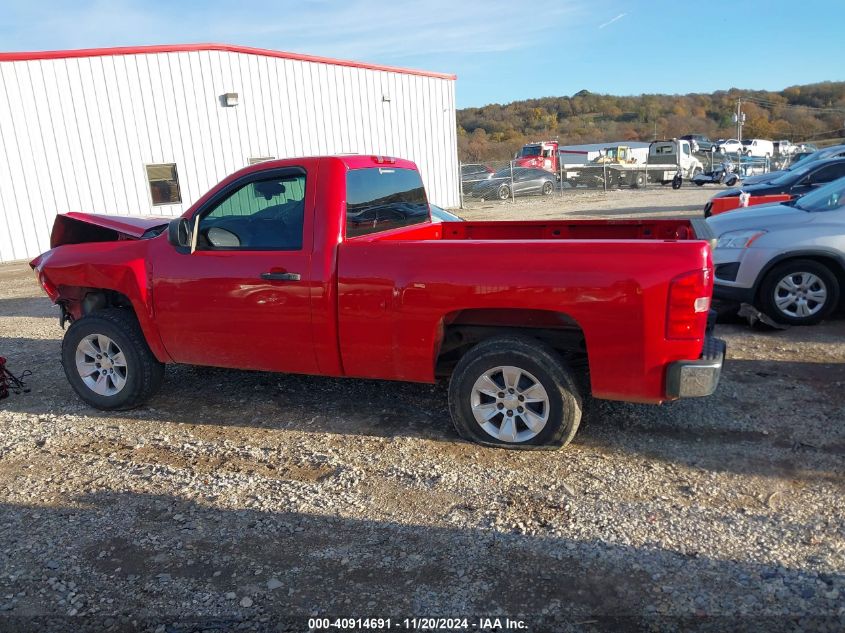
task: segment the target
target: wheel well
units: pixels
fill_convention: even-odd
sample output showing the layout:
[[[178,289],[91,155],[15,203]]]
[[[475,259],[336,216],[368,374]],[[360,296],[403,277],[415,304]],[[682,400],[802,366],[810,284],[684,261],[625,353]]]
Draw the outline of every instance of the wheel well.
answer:
[[[587,348],[583,330],[575,320],[565,313],[541,310],[505,309],[469,309],[448,315],[444,322],[442,336],[435,360],[435,375],[448,376],[462,356],[475,345],[484,340],[497,336],[518,334],[539,340],[556,350],[583,381],[585,388],[589,387],[589,374]]]
[[[797,260],[809,260],[825,266],[830,269],[838,281],[841,288],[845,285],[845,266],[840,260],[833,256],[809,253],[810,254],[797,254],[788,256],[774,261],[769,264],[758,277],[755,289],[755,296],[759,299],[764,280],[772,270],[776,267],[789,262]]]
[[[81,298],[79,302],[79,316],[81,317],[87,314],[108,308],[121,308],[135,312],[132,303],[126,295],[115,290],[110,290],[102,288],[84,288],[80,293]]]

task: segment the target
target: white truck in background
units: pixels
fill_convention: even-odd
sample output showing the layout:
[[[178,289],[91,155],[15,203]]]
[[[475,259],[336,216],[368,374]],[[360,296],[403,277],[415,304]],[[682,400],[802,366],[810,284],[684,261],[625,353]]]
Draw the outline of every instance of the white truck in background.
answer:
[[[572,187],[580,184],[590,186],[605,186],[609,188],[624,186],[638,188],[650,183],[668,184],[673,182],[678,183],[679,179],[691,179],[704,171],[702,163],[693,155],[690,142],[684,138],[652,142],[649,146],[645,162],[621,163],[604,163],[588,164],[578,168],[577,172],[567,170],[567,181]]]
[[[746,156],[765,158],[771,158],[775,153],[774,143],[769,140],[752,138],[754,139],[745,139],[741,141],[742,146],[741,153]]]

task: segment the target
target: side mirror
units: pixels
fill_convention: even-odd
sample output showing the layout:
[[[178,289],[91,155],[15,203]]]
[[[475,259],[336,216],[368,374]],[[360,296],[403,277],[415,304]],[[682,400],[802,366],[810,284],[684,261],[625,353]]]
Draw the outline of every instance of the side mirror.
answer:
[[[169,243],[176,247],[187,248],[191,247],[191,225],[190,220],[183,218],[175,218],[168,223],[168,239]]]

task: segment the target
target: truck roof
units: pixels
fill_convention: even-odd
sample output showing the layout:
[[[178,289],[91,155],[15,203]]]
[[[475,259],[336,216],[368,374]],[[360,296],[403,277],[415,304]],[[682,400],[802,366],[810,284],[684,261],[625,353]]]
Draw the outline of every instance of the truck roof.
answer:
[[[336,154],[334,155],[325,155],[283,158],[263,161],[238,170],[235,174],[245,174],[274,168],[291,166],[305,161],[330,159],[340,161],[349,169],[359,169],[383,166],[396,168],[417,170],[416,164],[410,160],[383,155],[361,154]]]

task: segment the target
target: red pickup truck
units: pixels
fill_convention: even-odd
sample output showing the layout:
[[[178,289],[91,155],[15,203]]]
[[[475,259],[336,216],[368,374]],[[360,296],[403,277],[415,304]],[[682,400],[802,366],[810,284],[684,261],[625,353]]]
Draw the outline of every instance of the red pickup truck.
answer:
[[[62,360],[68,380],[83,400],[99,409],[124,409],[139,405],[152,396],[161,383],[166,363],[182,363],[254,370],[431,383],[448,375],[450,413],[461,436],[489,445],[526,448],[562,446],[571,440],[579,425],[583,396],[657,404],[681,397],[710,395],[716,387],[725,352],[724,342],[710,336],[709,311],[713,282],[710,235],[703,220],[608,220],[433,223],[421,178],[413,162],[369,155],[276,160],[252,166],[230,175],[176,220],[72,213],[56,217],[49,250],[31,263],[44,290],[61,308],[61,323],[72,322],[63,339]]]

